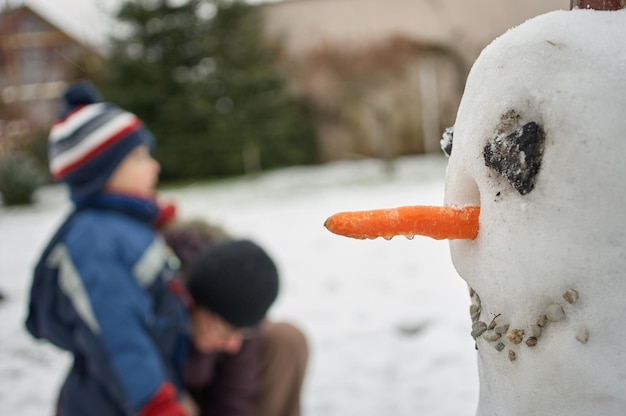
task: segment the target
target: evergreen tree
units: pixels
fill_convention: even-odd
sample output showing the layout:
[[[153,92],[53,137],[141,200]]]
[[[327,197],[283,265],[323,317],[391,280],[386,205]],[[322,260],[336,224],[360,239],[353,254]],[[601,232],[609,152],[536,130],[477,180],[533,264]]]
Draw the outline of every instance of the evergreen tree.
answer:
[[[172,5],[166,0],[125,1],[117,16],[129,29],[128,35],[114,40],[111,54],[104,73],[97,80],[105,98],[138,115],[157,137],[156,157],[162,164],[162,180],[222,176],[239,174],[260,164],[264,169],[315,161],[315,142],[311,123],[298,99],[288,89],[286,78],[279,65],[279,48],[264,44],[261,36],[262,22],[256,8],[239,1],[219,1],[191,0],[181,5]],[[211,7],[214,12],[210,17],[203,17]]]

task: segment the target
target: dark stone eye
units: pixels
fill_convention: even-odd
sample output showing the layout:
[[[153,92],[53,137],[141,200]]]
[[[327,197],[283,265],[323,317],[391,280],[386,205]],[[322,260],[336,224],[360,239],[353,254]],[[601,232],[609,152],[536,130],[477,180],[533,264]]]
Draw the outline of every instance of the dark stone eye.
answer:
[[[545,135],[541,126],[534,122],[529,122],[508,135],[500,134],[493,139],[484,147],[483,154],[486,166],[500,173],[523,196],[533,190],[536,180],[536,176],[540,170],[545,140]]]
[[[443,151],[448,157],[451,155],[452,151],[453,143],[454,127],[453,126],[445,129],[442,135],[442,139],[440,140],[440,144]]]

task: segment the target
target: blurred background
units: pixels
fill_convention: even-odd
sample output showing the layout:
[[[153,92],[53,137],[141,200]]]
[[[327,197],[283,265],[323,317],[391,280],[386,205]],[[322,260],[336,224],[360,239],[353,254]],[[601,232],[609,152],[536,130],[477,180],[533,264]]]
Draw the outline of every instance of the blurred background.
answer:
[[[50,181],[47,171],[46,148],[47,133],[60,111],[59,97],[66,85],[75,79],[89,79],[99,87],[105,99],[137,114],[157,137],[156,158],[162,163],[162,183],[229,177],[288,166],[318,164],[347,159],[380,158],[390,171],[398,156],[437,152],[442,130],[453,123],[468,71],[481,50],[498,35],[529,18],[551,10],[570,8],[566,0],[535,0],[513,1],[491,0],[315,0],[254,1],[220,0],[78,0],[5,0],[0,3],[0,189],[5,205],[31,203],[33,191]]]

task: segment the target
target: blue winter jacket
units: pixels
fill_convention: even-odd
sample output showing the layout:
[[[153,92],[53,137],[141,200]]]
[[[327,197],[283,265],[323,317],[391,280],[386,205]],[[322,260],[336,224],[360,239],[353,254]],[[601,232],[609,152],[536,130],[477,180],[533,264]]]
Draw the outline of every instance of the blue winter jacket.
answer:
[[[176,278],[167,261],[167,248],[151,226],[159,210],[153,202],[116,195],[101,194],[84,201],[68,218],[49,243],[36,267],[32,285],[27,328],[36,338],[44,338],[73,354],[74,361],[59,396],[59,415],[64,416],[95,416],[136,415],[166,381],[179,388],[182,365],[188,344],[188,320],[183,302],[171,289]]]

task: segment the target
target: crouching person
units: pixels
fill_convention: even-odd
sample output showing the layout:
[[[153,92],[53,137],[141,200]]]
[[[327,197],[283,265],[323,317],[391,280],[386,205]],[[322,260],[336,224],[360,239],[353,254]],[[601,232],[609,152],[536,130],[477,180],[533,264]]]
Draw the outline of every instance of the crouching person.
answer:
[[[190,311],[193,345],[185,367],[184,380],[187,389],[197,406],[199,416],[300,416],[300,396],[308,359],[308,349],[305,337],[299,329],[288,323],[272,322],[266,319],[266,313],[275,300],[279,290],[279,275],[274,262],[262,248],[250,241],[214,238],[217,229],[196,223],[196,227],[178,226],[165,232],[166,240],[181,259],[188,291],[193,301]],[[218,232],[220,238],[225,236]]]

